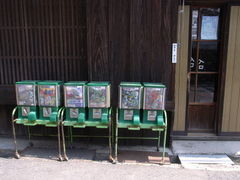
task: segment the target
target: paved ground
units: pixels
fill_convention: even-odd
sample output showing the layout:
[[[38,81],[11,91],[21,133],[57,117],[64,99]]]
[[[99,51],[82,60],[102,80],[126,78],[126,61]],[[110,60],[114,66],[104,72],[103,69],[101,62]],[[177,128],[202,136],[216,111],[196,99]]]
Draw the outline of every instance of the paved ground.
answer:
[[[7,139],[0,138],[0,179],[6,180],[10,179],[11,180],[27,180],[29,179],[34,180],[49,179],[53,180],[70,179],[112,179],[116,180],[121,179],[165,179],[189,179],[193,180],[198,179],[232,179],[230,180],[240,179],[240,167],[239,158],[234,157],[235,165],[198,165],[200,164],[183,166],[181,164],[175,163],[164,165],[137,163],[124,163],[112,164],[106,160],[108,151],[107,146],[103,146],[88,144],[76,144],[75,148],[67,150],[70,160],[67,162],[57,162],[57,151],[56,147],[57,143],[54,141],[34,141],[34,147],[27,147],[29,143],[24,140],[20,140],[18,146],[21,151],[22,159],[17,159],[13,158],[13,149],[12,142]],[[127,147],[128,150],[133,150],[140,149],[146,151],[155,151],[156,147],[142,147],[135,146],[134,148]],[[169,149],[167,153],[171,155],[171,151]]]
[[[164,179],[189,179],[193,180],[198,179],[240,179],[240,169],[239,165],[227,166],[207,165],[202,165],[183,167],[180,164],[174,163],[170,165],[151,165],[135,163],[133,164],[112,164],[105,160],[100,161],[93,159],[94,150],[79,148],[81,149],[70,149],[68,154],[70,159],[68,162],[58,162],[56,154],[57,149],[53,148],[40,148],[34,147],[23,150],[21,159],[15,159],[12,157],[12,153],[6,154],[0,154],[0,179],[9,180],[27,180],[29,179],[34,180],[49,179],[53,180],[81,179],[112,179],[116,180],[121,179]]]
[[[121,179],[145,179],[189,179],[193,180],[198,179],[229,179],[233,180],[236,179],[240,179],[240,170],[224,171],[197,169],[186,169],[177,164],[174,164],[165,166],[153,165],[131,164],[113,164],[103,161],[102,162],[96,161],[86,160],[72,159],[67,162],[58,162],[53,159],[49,159],[33,157],[24,157],[18,160],[11,158],[0,158],[0,175],[1,179],[8,180],[16,179],[20,180],[22,179],[26,180],[28,179],[35,180],[48,179],[55,180],[80,179],[112,179],[116,180]]]

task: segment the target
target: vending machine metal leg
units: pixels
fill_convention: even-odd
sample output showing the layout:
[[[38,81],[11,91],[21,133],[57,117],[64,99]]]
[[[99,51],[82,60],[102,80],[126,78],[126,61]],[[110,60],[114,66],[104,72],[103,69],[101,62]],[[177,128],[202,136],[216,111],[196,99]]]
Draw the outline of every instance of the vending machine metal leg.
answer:
[[[159,129],[158,133],[158,137],[157,146],[157,150],[159,153],[160,148],[160,144],[161,136],[161,131]]]
[[[118,108],[116,111],[116,116],[114,126],[115,126],[114,131],[113,135],[114,134],[113,138],[114,137],[115,137],[114,142],[114,159],[113,163],[116,164],[118,160]]]
[[[117,163],[118,159],[118,128],[116,123],[115,134],[115,162],[113,163]]]
[[[34,145],[32,141],[31,140],[31,135],[30,128],[31,127],[27,126],[28,135],[29,147],[33,147]]]
[[[167,113],[164,109],[165,126],[164,133],[163,151],[162,160],[163,164],[164,163],[165,157],[165,151],[166,145],[167,131]]]
[[[63,115],[64,117],[65,108],[64,108],[61,113],[60,119],[61,127],[62,137],[63,151],[63,159],[66,161],[68,161],[68,158],[66,152],[65,136],[64,131],[64,126]]]
[[[13,137],[15,149],[15,158],[19,159],[20,157],[19,153],[18,152],[17,145],[16,134],[15,127],[15,123],[16,121],[14,117],[15,117],[15,114],[17,110],[17,107],[15,107],[12,112],[12,118],[11,119],[12,123],[12,127]]]
[[[112,124],[113,124],[111,120],[112,120],[111,115],[112,117],[112,109],[110,109],[109,116],[109,125],[108,130],[109,128],[109,135],[108,133],[109,138],[108,136],[109,140],[109,159],[112,163],[114,160],[112,156]]]
[[[58,151],[59,155],[58,153],[58,159],[59,161],[63,161],[61,150],[61,137],[60,124],[61,126],[60,117],[62,111],[62,107],[58,112],[57,126],[58,134]]]

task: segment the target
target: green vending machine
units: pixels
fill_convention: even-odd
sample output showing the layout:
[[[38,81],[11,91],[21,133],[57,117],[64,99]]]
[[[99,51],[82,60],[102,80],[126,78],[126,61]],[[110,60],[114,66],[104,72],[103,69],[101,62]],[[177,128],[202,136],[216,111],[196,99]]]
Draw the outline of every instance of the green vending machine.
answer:
[[[99,137],[104,138],[108,138],[109,144],[109,158],[112,159],[112,143],[111,118],[110,95],[110,82],[91,82],[87,84],[84,82],[68,82],[70,83],[65,83],[64,87],[65,93],[65,105],[66,117],[63,121],[63,110],[61,116],[62,128],[63,156],[65,160],[69,160],[66,153],[66,148],[64,130],[64,126],[69,126],[69,132],[70,132],[69,136],[70,144],[72,144],[75,137],[91,138],[92,137],[94,138]],[[88,127],[101,128],[108,129],[108,136],[99,136],[95,134],[93,135],[73,135],[72,128],[84,128]]]
[[[89,124],[93,124],[92,123],[96,124],[96,127],[103,128],[107,128],[109,123],[110,99],[110,83],[108,82],[92,82],[88,83],[88,118]]]
[[[143,122],[141,123],[146,124],[159,126],[163,126],[165,125],[164,118],[165,102],[165,98],[166,86],[160,83],[143,83],[144,87],[143,109]]]
[[[60,109],[61,103],[61,88],[62,82],[60,81],[40,81],[42,82],[38,82],[38,92],[39,112],[39,119],[38,124],[41,124],[47,126],[53,126],[53,127],[57,126],[58,117],[58,113]]]
[[[141,121],[140,123],[141,114],[140,116],[140,110],[142,107],[142,87],[141,83],[135,82],[121,82],[119,86],[119,102],[118,123],[122,124],[124,126],[131,128],[130,126],[136,126],[140,125]]]
[[[30,123],[36,121],[38,116],[37,101],[37,81],[18,81],[20,82],[16,82],[16,96],[18,113],[18,117],[16,121],[17,124],[26,124],[30,122]]]
[[[48,127],[58,127],[58,152],[59,160],[62,160],[60,141],[60,126],[59,119],[61,110],[60,107],[61,103],[60,90],[61,82],[57,81],[45,81],[41,82],[33,81],[23,81],[19,82],[16,82],[17,107],[14,108],[12,112],[12,127],[15,149],[15,157],[20,158],[17,147],[16,133],[15,128],[15,124],[22,124],[27,126],[29,142],[30,146],[34,145],[30,140],[32,135],[30,132],[30,126],[44,125]],[[17,111],[19,117],[15,118]],[[38,98],[38,103],[36,102]]]
[[[64,125],[67,126],[73,126],[79,123],[80,124],[84,124],[87,118],[87,111],[86,113],[87,101],[86,97],[87,92],[87,88],[85,80],[80,82],[68,82],[64,84],[64,99],[66,111],[66,117],[64,121]]]
[[[157,140],[157,149],[159,152],[160,144],[161,132],[164,132],[163,149],[162,158],[162,162],[164,162],[166,141],[167,125],[167,115],[164,109],[165,99],[165,95],[166,87],[159,83],[142,83],[144,84],[133,82],[122,82],[119,86],[119,108],[117,112],[116,118],[115,135],[115,144],[114,148],[115,150],[114,154],[115,156],[114,161],[117,162],[118,152],[118,141],[122,139],[132,139],[153,140]],[[140,134],[136,137],[131,136],[129,137],[119,135],[120,133],[119,129],[124,129],[140,131],[144,129],[145,130],[150,130],[158,133],[155,135],[157,136],[145,137]]]

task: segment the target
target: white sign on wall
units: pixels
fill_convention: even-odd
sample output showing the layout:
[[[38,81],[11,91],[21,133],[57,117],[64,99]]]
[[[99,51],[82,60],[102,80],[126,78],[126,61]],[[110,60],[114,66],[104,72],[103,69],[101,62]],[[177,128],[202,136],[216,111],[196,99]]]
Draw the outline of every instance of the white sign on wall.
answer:
[[[177,43],[172,43],[172,63],[177,63]]]

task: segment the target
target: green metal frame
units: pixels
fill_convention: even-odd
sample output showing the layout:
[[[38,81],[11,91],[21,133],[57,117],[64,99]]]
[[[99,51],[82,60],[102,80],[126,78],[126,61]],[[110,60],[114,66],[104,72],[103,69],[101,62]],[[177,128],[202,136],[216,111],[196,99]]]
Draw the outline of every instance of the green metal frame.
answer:
[[[16,137],[15,124],[21,124],[25,126],[27,126],[28,130],[28,135],[30,146],[32,146],[32,143],[30,142],[31,136],[30,130],[30,126],[43,125],[44,125],[47,127],[57,127],[58,131],[58,157],[59,161],[61,161],[63,160],[61,150],[61,145],[60,122],[60,115],[63,109],[64,108],[59,108],[57,112],[57,121],[55,122],[51,122],[44,120],[38,119],[34,121],[26,119],[21,119],[15,118],[16,114],[17,111],[19,107],[17,106],[13,109],[11,118],[12,126],[13,137],[15,149],[15,156],[18,160],[20,157],[20,155],[17,148],[17,142]]]
[[[145,124],[141,123],[140,125],[134,125],[131,123],[119,123],[118,119],[119,121],[118,108],[117,110],[116,117],[115,136],[115,143],[114,148],[115,146],[114,159],[115,164],[117,162],[118,154],[118,140],[121,139],[132,139],[151,140],[157,140],[157,151],[159,151],[160,147],[161,133],[163,130],[164,134],[163,145],[162,162],[164,163],[165,154],[166,146],[167,128],[167,114],[165,110],[163,111],[164,113],[164,119],[165,125],[163,126],[159,126],[152,124]],[[122,137],[118,135],[118,129],[120,128],[124,128],[130,130],[136,130],[147,129],[151,129],[152,131],[156,131],[158,132],[158,136],[156,137]]]
[[[108,115],[108,124],[104,123],[103,123],[100,121],[89,121],[87,120],[82,123],[80,123],[76,121],[69,121],[65,119],[64,120],[64,116],[66,108],[64,108],[61,113],[60,118],[61,130],[62,134],[63,152],[63,159],[67,161],[68,159],[66,152],[66,146],[65,139],[64,126],[67,127],[69,127],[70,137],[69,135],[69,140],[71,143],[71,144],[73,143],[73,139],[74,137],[78,138],[82,137],[83,138],[89,137],[88,138],[92,137],[93,138],[108,138],[109,140],[109,160],[112,161],[113,161],[112,152],[112,139],[113,141],[112,134],[113,129],[112,122],[112,108],[109,108]],[[94,127],[102,129],[104,128],[104,129],[108,128],[109,129],[109,133],[108,136],[100,136],[82,135],[73,135],[72,132],[72,128],[84,128],[87,127]]]

